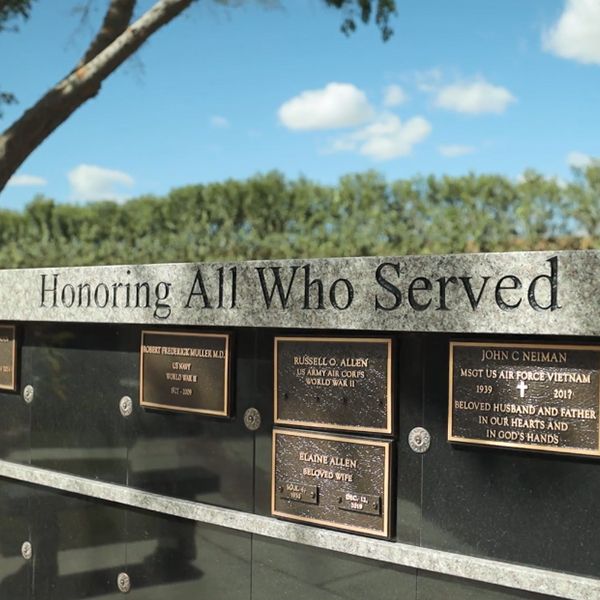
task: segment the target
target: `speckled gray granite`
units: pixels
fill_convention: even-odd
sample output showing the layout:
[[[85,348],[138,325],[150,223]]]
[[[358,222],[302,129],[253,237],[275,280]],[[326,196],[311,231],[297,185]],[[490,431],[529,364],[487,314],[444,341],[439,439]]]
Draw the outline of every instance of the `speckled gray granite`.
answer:
[[[0,271],[0,320],[138,323],[170,325],[277,327],[354,330],[363,329],[377,330],[576,335],[596,336],[600,334],[600,250],[581,251],[398,257],[381,257],[227,263],[178,264],[12,270]]]
[[[271,518],[150,493],[122,486],[55,472],[0,460],[0,476],[124,505],[166,514],[267,537],[279,539],[394,564],[531,592],[575,600],[597,600],[600,596],[600,579],[595,579],[447,552],[400,543],[378,540],[281,521]]]

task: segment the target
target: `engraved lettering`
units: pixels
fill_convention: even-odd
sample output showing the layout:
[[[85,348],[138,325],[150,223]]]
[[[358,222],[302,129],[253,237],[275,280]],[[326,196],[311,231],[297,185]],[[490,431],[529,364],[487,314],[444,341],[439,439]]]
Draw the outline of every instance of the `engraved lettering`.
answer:
[[[394,300],[393,304],[388,306],[381,303],[378,296],[376,294],[375,305],[376,310],[382,310],[389,311],[397,309],[400,305],[402,300],[402,296],[400,290],[393,284],[384,277],[383,272],[384,268],[391,267],[395,272],[398,277],[400,274],[400,267],[399,263],[393,263],[385,262],[378,266],[376,270],[376,280],[379,285],[393,296]]]
[[[541,274],[533,279],[529,287],[528,294],[528,299],[529,303],[534,310],[548,310],[552,311],[562,308],[558,303],[558,258],[556,256],[546,261],[550,263],[550,275]],[[547,282],[549,294],[549,299],[546,305],[541,304],[537,296],[539,282]]]
[[[299,267],[293,265],[287,286],[287,289],[284,289],[284,284],[281,277],[281,267],[270,267],[269,270],[273,277],[273,282],[269,291],[265,273],[266,267],[257,267],[256,270],[258,274],[261,288],[265,304],[267,309],[271,308],[276,292],[280,303],[281,308],[286,309],[287,308],[294,280]]]

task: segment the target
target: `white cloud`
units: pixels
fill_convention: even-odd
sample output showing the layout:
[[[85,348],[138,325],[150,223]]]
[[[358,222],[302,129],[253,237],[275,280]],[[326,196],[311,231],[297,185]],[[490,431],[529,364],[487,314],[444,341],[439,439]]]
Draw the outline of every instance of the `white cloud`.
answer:
[[[330,151],[355,151],[362,155],[367,156],[379,161],[387,160],[408,155],[412,152],[413,146],[423,141],[429,134],[432,128],[429,122],[421,116],[414,117],[403,123],[397,116],[390,113],[383,113],[374,122],[350,134],[341,137],[334,141]]]
[[[567,154],[566,160],[567,164],[572,168],[578,168],[583,169],[589,166],[594,160],[588,155],[578,151],[574,151]]]
[[[222,128],[229,128],[230,124],[229,120],[225,117],[218,115],[213,115],[210,119],[210,124],[212,127],[224,129]]]
[[[495,113],[499,114],[504,112],[510,103],[514,103],[516,99],[507,88],[491,84],[482,79],[477,81],[457,83],[443,87],[437,92],[435,103],[438,107],[463,113],[472,114]]]
[[[562,58],[571,59],[587,64],[600,64],[600,0],[567,0],[565,7],[559,19],[549,30],[544,33],[542,42],[544,49]]]
[[[290,129],[297,130],[310,130],[329,129],[356,126],[366,122],[373,114],[373,110],[364,92],[351,84],[331,82],[322,89],[305,91],[281,105],[278,111],[278,116],[281,123]]]
[[[473,153],[476,149],[474,147],[470,146],[454,144],[455,145],[443,145],[438,147],[438,150],[441,155],[445,157],[452,158],[458,157]]]
[[[415,72],[416,87],[423,92],[430,93],[437,90],[442,80],[442,71],[438,68],[434,68],[427,70]]]
[[[38,176],[25,174],[15,175],[10,178],[7,183],[7,186],[44,186],[47,184],[47,180],[42,177]]]
[[[383,102],[384,106],[389,107],[393,107],[398,106],[404,103],[408,100],[408,96],[400,86],[395,84],[393,84],[386,87],[384,91],[384,97]]]
[[[125,196],[122,192],[123,187],[129,188],[133,186],[134,180],[130,175],[124,172],[105,168],[93,165],[82,164],[69,171],[67,176],[71,187],[71,195],[74,200],[88,201],[99,200],[123,200]]]

